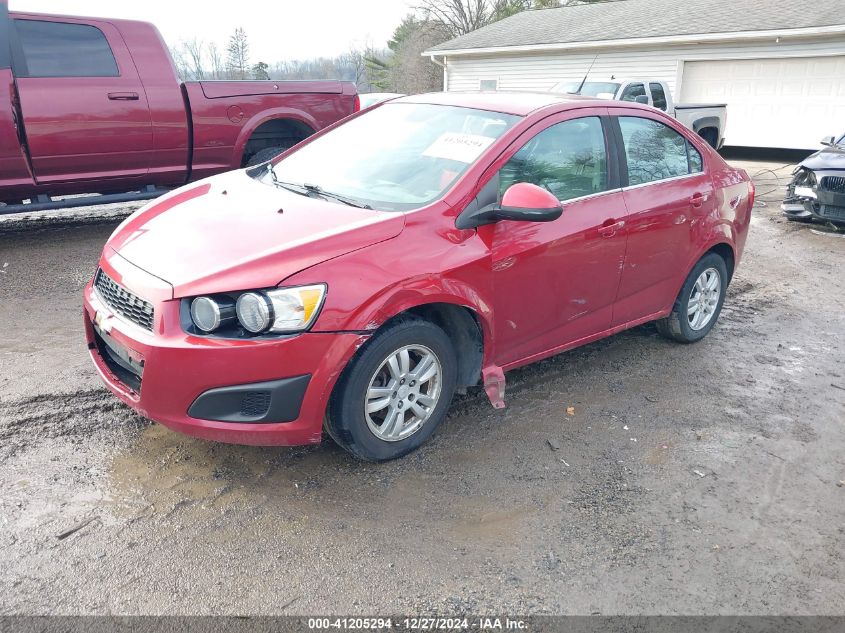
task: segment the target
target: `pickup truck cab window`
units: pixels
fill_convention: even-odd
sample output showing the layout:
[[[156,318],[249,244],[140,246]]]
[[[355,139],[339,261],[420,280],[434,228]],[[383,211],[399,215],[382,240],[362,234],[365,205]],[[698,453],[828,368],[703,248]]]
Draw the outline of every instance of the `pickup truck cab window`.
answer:
[[[116,61],[106,38],[101,30],[90,25],[33,20],[23,20],[19,19],[14,22],[23,55],[23,60],[16,60],[15,75],[21,77],[118,77],[119,73]]]
[[[608,162],[604,135],[601,120],[597,117],[585,117],[561,122],[542,131],[525,144],[500,170],[500,196],[511,185],[517,182],[527,182],[547,189],[562,201],[583,197],[608,190]]]
[[[652,97],[653,106],[663,111],[666,111],[668,106],[665,92],[661,83],[651,82],[649,85]]]
[[[619,100],[631,102],[636,102],[637,97],[646,96],[644,84],[640,83],[635,83],[627,86],[622,93]]]
[[[6,69],[10,68],[10,48],[8,44],[10,42],[9,27],[9,20],[8,13],[4,7],[0,7],[0,40],[3,44],[0,47],[0,69]]]
[[[667,125],[654,120],[638,117],[620,116],[619,121],[627,159],[629,185],[638,185],[690,174],[690,167],[685,138]]]

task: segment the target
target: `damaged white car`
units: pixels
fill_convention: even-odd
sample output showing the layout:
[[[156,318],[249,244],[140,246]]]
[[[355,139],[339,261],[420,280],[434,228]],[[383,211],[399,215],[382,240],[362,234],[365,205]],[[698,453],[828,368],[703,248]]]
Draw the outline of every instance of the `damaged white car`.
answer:
[[[822,140],[825,149],[815,153],[800,163],[793,173],[794,178],[787,188],[787,194],[781,208],[785,216],[792,220],[808,221],[814,219],[845,224],[845,135],[838,138],[831,136]]]

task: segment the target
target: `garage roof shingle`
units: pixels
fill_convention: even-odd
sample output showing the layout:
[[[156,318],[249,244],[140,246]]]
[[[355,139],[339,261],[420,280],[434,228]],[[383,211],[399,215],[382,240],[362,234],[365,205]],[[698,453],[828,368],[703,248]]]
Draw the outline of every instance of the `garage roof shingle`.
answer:
[[[704,34],[780,30],[845,25],[845,9],[843,0],[791,0],[777,3],[767,0],[611,0],[606,2],[551,9],[525,11],[434,47],[429,52],[436,51],[551,44],[561,44]]]

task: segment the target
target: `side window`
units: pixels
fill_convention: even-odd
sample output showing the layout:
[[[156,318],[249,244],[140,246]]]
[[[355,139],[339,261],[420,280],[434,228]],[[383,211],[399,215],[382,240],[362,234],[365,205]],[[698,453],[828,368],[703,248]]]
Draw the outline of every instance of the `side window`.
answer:
[[[661,83],[650,83],[649,86],[651,91],[653,104],[658,109],[665,111],[667,110],[667,102],[665,92]]]
[[[644,84],[639,83],[628,85],[623,91],[620,97],[621,101],[635,102],[637,97],[643,96],[647,96],[645,90]]]
[[[10,48],[9,44],[10,40],[8,11],[6,6],[0,7],[0,69],[6,69],[10,67]]]
[[[15,26],[23,53],[24,68],[16,68],[15,72],[20,77],[111,77],[119,75],[116,62],[105,36],[98,28],[88,25],[30,20],[15,20]]]
[[[500,197],[509,186],[518,182],[528,182],[546,188],[562,201],[608,190],[608,166],[604,134],[601,120],[597,117],[587,117],[562,122],[545,129],[525,144],[500,170]]]
[[[641,184],[689,174],[690,170],[686,139],[680,134],[663,123],[649,119],[623,116],[619,118],[627,160],[629,185]]]

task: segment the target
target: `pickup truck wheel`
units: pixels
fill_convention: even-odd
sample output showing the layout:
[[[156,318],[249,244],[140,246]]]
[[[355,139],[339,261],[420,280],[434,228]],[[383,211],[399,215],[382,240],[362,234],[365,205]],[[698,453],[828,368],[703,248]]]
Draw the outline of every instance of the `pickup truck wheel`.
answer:
[[[446,416],[456,385],[457,361],[449,338],[442,329],[430,322],[415,318],[401,318],[377,333],[352,359],[337,384],[330,400],[326,424],[329,435],[341,446],[359,458],[368,461],[385,461],[400,457],[416,449],[429,439]]]
[[[722,257],[715,253],[708,253],[693,268],[680,291],[669,316],[656,322],[658,331],[665,337],[683,343],[692,343],[703,339],[714,326],[719,317],[726,293],[728,275],[726,265]]]
[[[718,131],[714,128],[705,128],[699,131],[699,136],[707,142],[713,149],[718,149]]]
[[[265,148],[257,152],[250,157],[246,163],[246,167],[252,167],[268,161],[272,159],[279,154],[289,149],[292,145],[288,146],[277,146]]]

